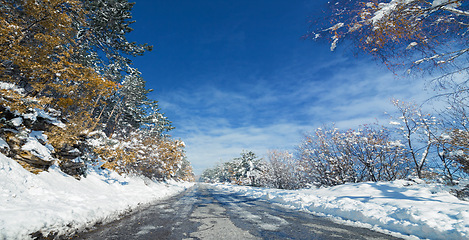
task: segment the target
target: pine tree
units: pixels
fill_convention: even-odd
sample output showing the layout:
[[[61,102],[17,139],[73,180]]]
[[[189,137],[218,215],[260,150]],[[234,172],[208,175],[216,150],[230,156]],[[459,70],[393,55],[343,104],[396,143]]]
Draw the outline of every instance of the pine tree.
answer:
[[[106,124],[106,132],[109,136],[116,132],[119,135],[126,134],[134,130],[142,128],[146,130],[145,134],[155,136],[162,136],[163,133],[172,129],[171,124],[160,111],[157,102],[148,98],[148,94],[153,90],[146,90],[145,82],[137,70],[133,70],[130,75],[126,75],[119,89],[111,99],[106,107],[104,115],[101,120]]]
[[[138,44],[127,40],[125,35],[134,30],[129,26],[135,21],[132,21],[131,11],[134,4],[124,0],[81,0],[86,12],[86,24],[77,24],[78,33],[77,38],[81,49],[80,54],[75,56],[80,60],[86,62],[95,68],[108,79],[120,83],[126,74],[132,72],[131,61],[128,57],[133,56],[143,55],[145,51],[149,51],[153,48],[145,44]]]

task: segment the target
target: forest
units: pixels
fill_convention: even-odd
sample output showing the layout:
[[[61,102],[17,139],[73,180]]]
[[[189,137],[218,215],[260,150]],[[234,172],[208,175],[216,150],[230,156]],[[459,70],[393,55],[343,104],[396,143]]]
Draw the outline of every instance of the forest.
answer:
[[[147,98],[152,89],[147,89],[139,71],[132,64],[132,59],[152,50],[152,46],[131,42],[126,37],[131,31],[132,18],[131,11],[134,4],[125,0],[46,0],[40,1],[18,0],[2,0],[0,6],[0,142],[2,154],[14,159],[31,172],[36,173],[47,170],[53,165],[58,165],[62,171],[78,178],[86,175],[86,167],[93,166],[110,169],[121,173],[143,175],[156,180],[193,180],[192,167],[185,156],[184,143],[170,136],[171,124],[159,107],[157,101]]]

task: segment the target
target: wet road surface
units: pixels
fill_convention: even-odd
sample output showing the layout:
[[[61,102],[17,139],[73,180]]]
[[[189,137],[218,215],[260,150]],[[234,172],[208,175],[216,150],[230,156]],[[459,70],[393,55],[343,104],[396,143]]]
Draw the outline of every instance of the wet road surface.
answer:
[[[223,192],[205,184],[198,184],[181,194],[155,204],[114,222],[101,226],[93,231],[75,236],[75,239],[205,239],[347,239],[399,239],[394,237],[362,228],[341,225],[324,218],[284,208],[264,201]]]

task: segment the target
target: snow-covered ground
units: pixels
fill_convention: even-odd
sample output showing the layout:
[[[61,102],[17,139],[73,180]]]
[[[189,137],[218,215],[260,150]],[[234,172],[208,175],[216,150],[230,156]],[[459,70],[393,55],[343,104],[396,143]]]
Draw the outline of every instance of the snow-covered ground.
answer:
[[[329,217],[339,222],[373,229],[408,239],[469,239],[469,202],[459,200],[448,192],[447,188],[441,185],[420,183],[409,181],[398,180],[393,182],[347,184],[329,188],[293,190],[282,190],[219,184],[214,185],[224,191],[262,199],[283,205],[291,208]]]
[[[91,170],[86,177],[79,181],[63,173],[57,168],[53,166],[49,171],[35,175],[25,170],[15,161],[0,154],[0,239],[27,239],[32,237],[28,234],[41,230],[45,233],[55,231],[61,234],[95,224],[99,222],[108,222],[136,207],[145,204],[174,195],[193,185],[193,183],[156,183],[147,179],[136,177],[124,177],[106,170]]]

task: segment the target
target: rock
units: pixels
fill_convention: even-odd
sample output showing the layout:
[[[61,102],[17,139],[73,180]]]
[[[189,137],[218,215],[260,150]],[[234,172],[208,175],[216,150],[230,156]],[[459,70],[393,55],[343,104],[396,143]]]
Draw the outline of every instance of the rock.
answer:
[[[29,151],[22,150],[16,155],[18,159],[18,160],[23,161],[29,164],[30,166],[41,169],[46,170],[53,164],[53,161],[49,161],[42,159],[37,156],[33,154]]]
[[[26,170],[36,173],[47,170],[57,161],[60,161],[59,166],[64,173],[74,176],[81,176],[85,174],[86,166],[83,162],[72,161],[82,156],[84,151],[79,150],[80,144],[72,145],[66,145],[59,149],[55,149],[50,143],[47,137],[44,133],[56,126],[60,127],[65,126],[61,121],[56,118],[62,114],[58,111],[49,109],[47,112],[40,109],[29,109],[24,113],[11,112],[3,106],[0,106],[0,152],[20,163]],[[86,135],[78,136],[82,143],[86,140]]]
[[[31,129],[35,131],[46,131],[50,128],[51,124],[50,124],[49,120],[41,117],[37,117],[37,120],[32,124]]]
[[[9,146],[10,148],[13,152],[17,152],[20,151],[21,147],[21,139],[15,134],[18,134],[13,131],[6,131],[4,134],[4,138],[6,142]]]
[[[69,145],[65,145],[60,151],[56,153],[57,158],[67,160],[72,160],[77,158],[78,157],[82,156],[82,153],[76,148]]]
[[[65,173],[69,175],[71,175],[77,177],[85,175],[86,171],[86,166],[84,163],[80,162],[66,161],[62,161],[59,165],[61,170]]]

